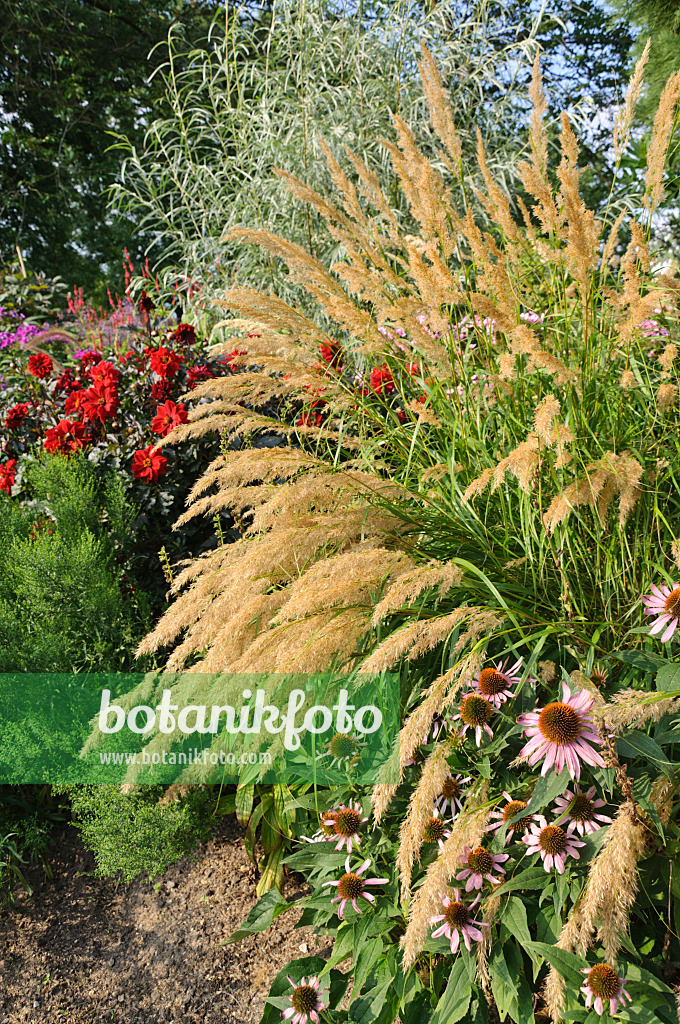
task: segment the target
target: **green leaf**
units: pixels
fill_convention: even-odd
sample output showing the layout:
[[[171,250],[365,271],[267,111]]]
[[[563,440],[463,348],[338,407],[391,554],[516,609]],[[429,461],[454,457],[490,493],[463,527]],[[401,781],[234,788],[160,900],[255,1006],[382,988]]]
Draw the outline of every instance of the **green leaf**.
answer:
[[[257,895],[259,896],[271,890],[278,891],[283,881],[283,859],[285,852],[285,847],[281,845],[268,856],[262,871],[262,875],[258,883],[256,890]]]
[[[650,972],[642,968],[635,964],[628,964],[626,970],[626,981],[644,984],[649,988],[672,996],[674,991],[660,979]]]
[[[674,772],[673,765],[667,760],[661,747],[650,736],[639,730],[635,730],[616,740],[616,749],[618,753],[628,757],[641,757],[650,762],[658,769],[669,777],[673,777]]]
[[[513,935],[522,943],[531,941],[531,937],[527,921],[526,909],[521,899],[511,896],[508,900],[500,919],[508,928]]]
[[[251,815],[254,801],[254,793],[255,789],[254,785],[239,785],[236,793],[235,804],[235,808],[238,821],[244,827],[247,825]]]
[[[435,1013],[432,1019],[432,1024],[454,1024],[466,1015],[472,995],[472,991],[467,981],[465,967],[460,957],[455,961],[448,980],[447,986],[437,1005]]]
[[[528,948],[535,950],[557,970],[567,982],[576,988],[580,988],[583,983],[582,969],[588,966],[586,961],[572,953],[559,949],[558,947],[539,942],[526,943]]]
[[[375,966],[383,951],[383,940],[378,937],[369,940],[363,943],[360,950],[355,958],[353,976],[353,992],[358,996],[366,981],[371,970]]]
[[[675,692],[680,690],[680,664],[676,663],[669,663],[660,669],[655,678],[655,686],[658,691],[664,691]]]
[[[505,893],[523,889],[534,889],[546,887],[550,880],[550,875],[541,867],[530,867],[510,878],[498,888],[494,890],[494,896],[502,895]]]
[[[645,672],[654,673],[659,671],[665,666],[669,664],[668,658],[649,652],[635,651],[619,651],[612,653],[612,656]]]
[[[230,945],[250,935],[264,931],[271,925],[274,919],[294,904],[289,904],[277,889],[270,889],[258,902],[252,909],[242,926],[219,945]]]
[[[219,798],[217,806],[214,813],[217,815],[227,815],[235,813],[236,797],[236,793],[223,793]]]
[[[385,1003],[388,994],[393,984],[392,978],[388,978],[380,987],[374,989],[368,994],[353,1001],[350,1006],[348,1019],[356,1024],[374,1024],[376,1018]]]
[[[517,817],[529,816],[542,810],[557,797],[563,794],[570,784],[570,775],[565,765],[561,773],[557,774],[550,770],[546,776],[540,776],[535,786],[529,803],[526,809],[520,813]]]

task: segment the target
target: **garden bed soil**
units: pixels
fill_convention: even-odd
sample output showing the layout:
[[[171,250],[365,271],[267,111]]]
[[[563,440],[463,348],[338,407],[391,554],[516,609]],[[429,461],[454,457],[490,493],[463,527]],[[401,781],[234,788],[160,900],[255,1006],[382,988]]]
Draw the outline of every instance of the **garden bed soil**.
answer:
[[[312,935],[309,929],[292,930],[300,911],[291,911],[279,918],[268,931],[227,947],[220,944],[241,924],[256,901],[256,871],[243,848],[242,833],[234,819],[226,819],[208,843],[170,867],[154,885],[141,878],[127,885],[93,877],[94,860],[70,825],[53,836],[48,857],[55,877],[50,882],[40,866],[26,872],[34,892],[31,897],[17,889],[17,909],[0,911],[0,1024],[223,1024],[232,1020],[242,1024],[258,1024],[271,981],[289,960],[311,953],[329,954],[330,940]],[[306,891],[300,879],[288,878],[283,893],[289,899]]]

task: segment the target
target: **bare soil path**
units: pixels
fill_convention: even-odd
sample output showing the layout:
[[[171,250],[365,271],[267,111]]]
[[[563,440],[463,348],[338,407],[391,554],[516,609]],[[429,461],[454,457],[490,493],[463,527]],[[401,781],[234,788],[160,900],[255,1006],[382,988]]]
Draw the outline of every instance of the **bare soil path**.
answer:
[[[41,867],[28,872],[34,893],[29,899],[19,890],[17,911],[0,910],[0,1024],[226,1024],[258,1024],[271,981],[289,960],[309,953],[329,951],[329,940],[313,936],[308,929],[292,930],[300,912],[290,910],[266,932],[227,948],[219,944],[241,924],[256,901],[254,869],[243,848],[241,831],[234,819],[226,819],[209,842],[168,869],[154,886],[141,878],[127,886],[91,876],[95,863],[71,826],[54,835],[49,855],[55,880],[46,881]],[[299,882],[289,878],[283,893],[289,898],[303,893]]]

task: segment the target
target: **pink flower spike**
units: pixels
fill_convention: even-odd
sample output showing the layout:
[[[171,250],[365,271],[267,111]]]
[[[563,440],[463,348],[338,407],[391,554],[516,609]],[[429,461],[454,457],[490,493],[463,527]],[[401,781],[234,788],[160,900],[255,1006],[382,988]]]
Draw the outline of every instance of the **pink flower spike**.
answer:
[[[495,667],[487,667],[478,672],[471,682],[475,691],[486,699],[494,708],[499,709],[502,703],[514,697],[514,688],[519,684],[523,658],[519,658],[512,667],[506,668],[509,659],[503,662],[499,661]]]
[[[548,825],[544,815],[536,815],[537,821],[532,824],[522,841],[527,845],[527,854],[533,854],[540,853],[546,873],[554,868],[560,875],[565,872],[566,858],[570,856],[577,860],[581,858],[577,848],[582,847],[586,844],[572,837],[576,825],[572,821],[565,830],[554,824]]]
[[[319,1011],[326,1009],[328,1005],[324,1000],[328,993],[327,989],[321,989],[319,978],[315,976],[307,978],[303,977],[298,984],[288,975],[288,980],[293,988],[293,993],[288,997],[291,1001],[291,1006],[282,1011],[281,1017],[293,1024],[319,1024]]]
[[[632,998],[625,988],[626,982],[618,974],[616,970],[606,963],[600,963],[591,968],[585,968],[580,971],[587,976],[586,980],[580,991],[586,995],[586,1007],[590,1008],[591,1002],[594,1002],[594,1009],[600,1015],[604,1014],[605,1003],[609,1002],[609,1012],[613,1017],[618,1011],[620,1002],[624,1007],[626,1000],[630,1002]]]
[[[359,877],[371,863],[370,859],[365,860],[359,869],[353,872],[350,869],[350,858],[348,854],[345,863],[345,873],[338,881],[330,881],[323,883],[323,887],[328,886],[336,886],[339,894],[332,899],[331,903],[339,902],[338,915],[339,919],[343,918],[344,910],[348,900],[360,915],[361,911],[356,901],[360,898],[364,898],[370,903],[375,902],[375,897],[364,890],[366,886],[382,885],[388,883],[389,879],[385,878],[370,878],[364,879]]]
[[[521,750],[519,756],[526,757],[528,764],[533,767],[543,760],[541,773],[544,777],[553,766],[557,774],[561,773],[566,764],[569,773],[573,779],[579,781],[581,760],[594,767],[606,767],[602,757],[591,744],[602,745],[603,741],[599,736],[592,718],[588,713],[595,698],[586,689],[572,695],[569,686],[563,683],[563,699],[546,705],[543,709],[518,716],[517,721],[522,726],[528,741]]]
[[[494,884],[501,884],[503,879],[494,877],[490,872],[497,871],[504,875],[506,870],[500,865],[509,859],[509,854],[501,854],[493,855],[483,847],[478,847],[473,850],[466,845],[463,854],[459,858],[460,862],[465,865],[465,869],[456,875],[456,879],[460,881],[467,878],[466,889],[467,893],[473,889],[482,889],[484,878]]]
[[[449,896],[440,894],[444,912],[429,919],[430,924],[440,925],[432,931],[432,938],[438,938],[444,936],[450,940],[451,952],[455,954],[458,950],[461,934],[468,952],[471,948],[471,940],[479,942],[484,938],[480,929],[489,925],[470,918],[470,911],[479,901],[480,893],[472,903],[466,906],[461,900],[460,889],[454,889],[454,901]]]
[[[458,735],[463,737],[470,726],[475,729],[476,744],[479,748],[483,729],[490,737],[494,737],[488,722],[494,713],[494,708],[486,698],[474,692],[470,692],[462,698],[458,713],[453,716],[454,720],[458,719],[464,724]]]
[[[670,587],[664,583],[660,587],[652,585],[651,594],[643,596],[642,601],[646,607],[645,614],[649,616],[657,615],[652,623],[649,632],[651,636],[662,632],[660,639],[665,643],[671,639],[680,621],[680,586],[674,584]]]
[[[603,799],[594,799],[596,792],[595,786],[590,787],[584,794],[579,786],[575,786],[573,792],[567,788],[564,794],[555,800],[555,812],[560,819],[566,815],[566,820],[574,822],[580,835],[591,834],[603,826],[599,823],[611,824],[612,819],[605,815],[596,813],[597,808],[607,806]]]

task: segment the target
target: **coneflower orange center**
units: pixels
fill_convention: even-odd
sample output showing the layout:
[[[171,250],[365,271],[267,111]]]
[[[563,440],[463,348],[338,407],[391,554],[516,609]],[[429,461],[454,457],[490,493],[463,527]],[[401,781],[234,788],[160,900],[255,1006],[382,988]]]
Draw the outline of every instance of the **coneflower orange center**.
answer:
[[[519,813],[527,807],[527,803],[520,800],[514,800],[507,803],[503,810],[503,822],[506,823],[510,821]],[[520,819],[512,825],[512,829],[526,831],[529,827],[532,821],[531,817],[527,817]]]
[[[327,812],[322,817],[320,821],[320,828],[323,833],[328,836],[336,835],[334,824],[338,812],[332,810]]]
[[[447,799],[453,799],[459,796],[461,789],[460,785],[454,778],[447,778],[443,783],[441,795]]]
[[[345,837],[349,837],[353,836],[357,833],[361,823],[360,815],[355,811],[348,808],[337,813],[335,820],[334,827],[336,834]]]
[[[338,894],[344,899],[352,900],[358,898],[361,894],[363,890],[363,884],[361,879],[356,873],[346,873],[340,878],[338,886]]]
[[[329,742],[329,750],[333,757],[342,759],[353,755],[355,751],[355,742],[350,736],[339,733],[336,733]]]
[[[574,800],[569,813],[572,819],[579,822],[588,822],[593,819],[594,811],[592,802],[586,795],[577,795]]]
[[[461,703],[460,712],[461,718],[464,723],[471,726],[480,726],[488,722],[493,713],[493,709],[491,705],[484,697],[473,694],[468,694]]]
[[[479,681],[479,688],[482,694],[487,695],[495,695],[502,691],[508,687],[507,681],[502,674],[493,668],[485,668],[480,672]]]
[[[546,739],[555,744],[563,744],[575,741],[579,736],[581,729],[580,717],[577,711],[568,704],[561,702],[555,702],[548,705],[540,711],[538,722],[539,730]]]
[[[541,830],[539,838],[539,844],[541,849],[545,852],[553,855],[562,853],[566,850],[567,842],[567,837],[565,831],[558,826],[547,826]]]
[[[425,827],[423,837],[425,842],[437,842],[444,838],[445,827],[440,818],[431,817]]]
[[[620,981],[618,974],[612,967],[607,964],[598,964],[593,967],[587,976],[587,983],[594,995],[606,999],[611,999],[618,993]]]
[[[675,588],[667,597],[665,601],[665,612],[673,617],[680,618],[680,588]]]
[[[490,872],[493,867],[493,860],[491,855],[484,847],[479,847],[469,852],[467,860],[467,864],[473,873],[484,875]]]
[[[296,1012],[309,1015],[312,1011],[316,1010],[318,1003],[318,997],[317,992],[312,986],[304,985],[296,988],[292,994],[291,999],[292,1005]]]
[[[444,911],[445,921],[452,927],[458,929],[462,928],[469,921],[469,913],[467,907],[461,902],[452,901]]]

